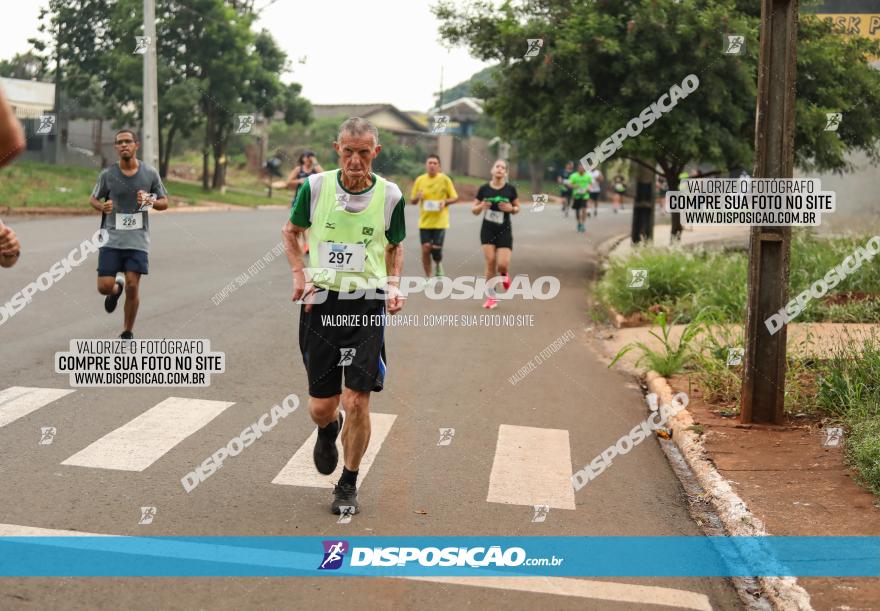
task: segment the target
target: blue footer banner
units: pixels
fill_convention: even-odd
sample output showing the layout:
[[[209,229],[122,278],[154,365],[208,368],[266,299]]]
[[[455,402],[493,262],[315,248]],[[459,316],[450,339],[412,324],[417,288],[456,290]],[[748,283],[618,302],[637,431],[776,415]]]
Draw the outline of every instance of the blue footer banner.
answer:
[[[0,537],[0,576],[426,576],[669,576],[880,576],[880,537],[451,537],[223,537],[33,536],[29,537]]]

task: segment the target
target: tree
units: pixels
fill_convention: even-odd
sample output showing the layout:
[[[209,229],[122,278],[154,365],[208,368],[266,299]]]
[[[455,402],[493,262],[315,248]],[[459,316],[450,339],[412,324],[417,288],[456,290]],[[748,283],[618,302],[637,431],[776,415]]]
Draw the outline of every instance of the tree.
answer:
[[[10,78],[29,80],[44,80],[49,77],[49,71],[46,59],[36,54],[32,50],[25,53],[18,53],[10,60],[0,60],[0,76]]]
[[[441,102],[441,92],[442,94],[442,102],[446,103],[460,98],[474,95],[474,86],[479,83],[484,83],[488,81],[494,73],[498,71],[498,66],[489,66],[473,74],[470,78],[465,81],[460,82],[445,90],[436,94],[435,102],[435,106],[439,106]]]
[[[671,189],[677,189],[679,173],[691,163],[709,163],[721,170],[752,167],[759,17],[759,6],[747,0],[529,0],[497,6],[486,0],[477,0],[464,10],[444,0],[433,9],[442,23],[441,34],[449,43],[466,45],[479,59],[499,61],[503,67],[481,93],[487,98],[485,109],[495,117],[504,136],[522,140],[539,155],[558,146],[568,155],[579,159],[620,129],[691,72],[699,76],[699,88],[635,137],[627,137],[615,155],[652,169],[659,166]],[[869,66],[866,56],[880,54],[880,43],[840,36],[840,31],[810,15],[801,15],[798,35],[796,163],[807,170],[847,171],[846,152],[861,150],[873,161],[880,159],[880,73]],[[746,55],[723,55],[721,31],[745,36]],[[826,112],[843,111],[847,127],[836,132],[823,132]],[[528,39],[544,39],[537,57],[524,58]],[[677,215],[673,216],[674,231],[680,231]]]
[[[252,2],[225,2],[221,0],[158,0],[156,8],[157,40],[150,42],[156,45],[158,65],[160,172],[166,175],[175,137],[186,136],[202,124],[205,130],[203,142],[203,188],[223,186],[225,176],[225,154],[228,140],[238,123],[236,115],[260,113],[270,118],[278,109],[284,113],[285,121],[309,121],[311,107],[300,96],[300,85],[284,85],[277,76],[286,69],[286,56],[267,32],[256,33],[250,30],[255,18]],[[135,37],[142,34],[142,0],[50,0],[48,9],[41,14],[41,31],[52,37],[54,43],[32,41],[38,53],[57,55],[64,78],[63,87],[85,103],[99,105],[120,124],[130,123],[140,119],[142,95],[142,56],[134,53]],[[213,180],[208,165],[212,156],[214,161]]]

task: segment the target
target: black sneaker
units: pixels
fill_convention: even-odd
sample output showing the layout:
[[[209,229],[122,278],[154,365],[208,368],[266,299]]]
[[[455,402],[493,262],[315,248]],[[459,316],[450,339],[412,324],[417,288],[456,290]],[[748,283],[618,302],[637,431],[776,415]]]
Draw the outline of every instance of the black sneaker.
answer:
[[[124,331],[124,332],[120,334],[119,338],[122,340],[132,340],[134,339],[133,334],[131,331]]]
[[[355,484],[335,484],[334,491],[334,499],[331,505],[331,512],[339,516],[343,511],[342,507],[347,507],[352,509],[345,509],[344,511],[356,514],[359,512],[359,508],[357,498],[357,489]]]
[[[106,296],[105,299],[104,306],[107,313],[112,313],[115,309],[122,293],[124,289],[124,281],[120,278],[116,278],[115,284],[119,286],[119,291]]]
[[[344,420],[341,409],[338,416],[338,425],[335,432],[330,432],[330,424],[323,429],[319,428],[316,441],[313,452],[313,457],[316,468],[319,472],[325,475],[332,474],[336,468],[338,461],[338,451],[335,443],[338,436],[342,429]]]

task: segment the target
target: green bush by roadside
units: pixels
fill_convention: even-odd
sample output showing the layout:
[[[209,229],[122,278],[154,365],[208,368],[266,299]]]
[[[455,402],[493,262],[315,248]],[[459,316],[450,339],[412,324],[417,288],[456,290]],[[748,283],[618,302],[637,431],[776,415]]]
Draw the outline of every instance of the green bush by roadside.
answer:
[[[857,469],[861,483],[876,494],[880,496],[880,337],[876,335],[857,341],[842,341],[830,358],[820,364],[816,402],[819,408],[839,419],[846,428],[845,448],[850,464]]]
[[[600,303],[613,308],[624,315],[661,309],[685,322],[693,320],[696,313],[708,307],[719,312],[721,322],[740,322],[744,321],[747,298],[747,254],[742,252],[718,252],[673,250],[647,247],[638,249],[628,257],[613,259],[606,273],[597,285],[596,294]],[[836,322],[880,322],[880,264],[875,260],[863,263],[857,271],[843,280],[821,300],[812,300],[797,318],[799,322],[825,321]],[[852,237],[820,238],[806,231],[797,231],[792,240],[789,295],[792,299],[867,242],[868,237]],[[629,288],[630,269],[648,269],[647,288]]]

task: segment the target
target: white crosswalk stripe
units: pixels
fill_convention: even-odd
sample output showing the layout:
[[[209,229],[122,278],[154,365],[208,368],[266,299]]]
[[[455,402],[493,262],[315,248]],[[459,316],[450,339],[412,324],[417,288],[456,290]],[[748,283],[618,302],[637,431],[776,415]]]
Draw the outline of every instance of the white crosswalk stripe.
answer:
[[[323,475],[317,472],[314,465],[312,454],[317,435],[317,428],[310,436],[273,480],[273,484],[326,488],[332,488],[341,475],[343,464],[342,457],[341,434],[337,439],[337,445],[340,455],[340,460],[335,472],[330,475]],[[370,443],[360,464],[358,480],[359,484],[364,481],[375,459],[397,416],[392,414],[370,413],[371,431]]]
[[[29,414],[50,403],[75,391],[71,389],[62,389],[14,386],[0,391],[0,427],[3,427]]]
[[[575,509],[574,492],[570,479],[572,468],[568,430],[518,426],[502,424],[498,429],[496,447],[489,480],[487,502],[529,506],[544,505],[560,509]],[[196,434],[235,402],[169,397],[64,460],[62,465],[137,472],[145,470],[187,438]],[[272,480],[273,484],[331,489],[340,476],[343,467],[341,437],[336,440],[341,459],[333,475],[323,475],[317,472],[311,456],[318,432],[314,430]],[[0,428],[58,399],[70,394],[76,390],[16,386],[0,390]],[[370,443],[359,468],[359,483],[363,484],[397,417],[393,414],[370,413],[372,432]]]
[[[202,428],[234,403],[218,401],[185,398],[169,397],[119,428],[109,433],[66,460],[61,464],[86,467],[132,471],[143,471],[182,441]]]
[[[527,427],[501,424],[499,428],[495,455],[491,472],[487,501],[492,502],[527,506],[548,505],[553,508],[575,510],[574,489],[571,482],[572,465],[568,430]]]

